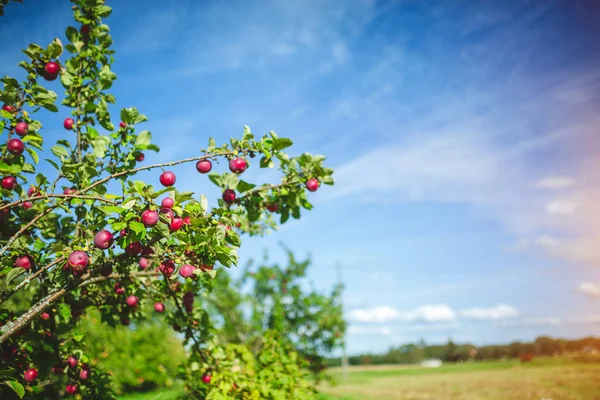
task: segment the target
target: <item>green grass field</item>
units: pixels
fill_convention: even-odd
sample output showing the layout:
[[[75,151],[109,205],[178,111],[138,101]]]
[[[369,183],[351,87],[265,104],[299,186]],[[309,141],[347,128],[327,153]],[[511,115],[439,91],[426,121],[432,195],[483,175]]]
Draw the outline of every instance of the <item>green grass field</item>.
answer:
[[[427,368],[399,366],[352,367],[346,380],[342,382],[340,370],[334,370],[333,375],[340,383],[334,386],[324,385],[320,387],[322,394],[320,400],[503,400],[600,400],[600,363],[578,363],[563,359],[538,359],[523,365],[516,361],[501,361],[454,365],[446,365],[439,368]],[[175,400],[181,389],[174,389],[120,397],[124,400]]]

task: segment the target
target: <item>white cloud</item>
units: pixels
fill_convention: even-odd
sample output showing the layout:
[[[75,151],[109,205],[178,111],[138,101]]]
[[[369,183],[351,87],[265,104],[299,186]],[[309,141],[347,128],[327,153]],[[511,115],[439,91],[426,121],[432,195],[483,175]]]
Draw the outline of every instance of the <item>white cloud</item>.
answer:
[[[356,309],[349,312],[347,317],[349,321],[356,322],[387,322],[399,319],[400,315],[399,311],[392,307],[386,306],[379,306],[366,309]]]
[[[545,178],[544,178],[536,183],[536,187],[540,188],[556,190],[567,189],[574,186],[575,182],[573,178],[566,176],[550,176]]]
[[[500,320],[504,319],[513,318],[520,314],[519,310],[512,306],[504,304],[499,304],[492,307],[486,308],[478,307],[461,310],[458,314],[462,317],[475,320]]]
[[[546,204],[545,209],[548,214],[555,215],[570,215],[574,214],[577,210],[580,204],[576,200],[572,199],[554,199]]]
[[[425,305],[405,314],[401,315],[401,319],[408,321],[436,322],[447,321],[454,321],[456,318],[456,313],[450,306],[443,304],[438,305]]]
[[[577,292],[581,293],[593,298],[600,297],[600,284],[595,283],[591,282],[583,282],[576,288]]]
[[[391,335],[392,331],[389,327],[367,326],[362,326],[352,325],[348,327],[347,333],[350,335],[378,335],[387,336]]]

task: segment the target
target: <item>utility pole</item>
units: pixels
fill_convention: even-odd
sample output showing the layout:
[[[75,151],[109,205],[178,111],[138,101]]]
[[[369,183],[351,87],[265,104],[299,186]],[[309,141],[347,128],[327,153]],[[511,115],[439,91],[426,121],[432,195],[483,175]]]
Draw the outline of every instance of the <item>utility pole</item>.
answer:
[[[345,336],[342,349],[342,379],[346,381],[348,374],[348,361],[346,349]],[[343,285],[341,266],[339,262],[337,262],[336,267],[338,284]],[[343,290],[340,296],[340,300],[343,313]]]

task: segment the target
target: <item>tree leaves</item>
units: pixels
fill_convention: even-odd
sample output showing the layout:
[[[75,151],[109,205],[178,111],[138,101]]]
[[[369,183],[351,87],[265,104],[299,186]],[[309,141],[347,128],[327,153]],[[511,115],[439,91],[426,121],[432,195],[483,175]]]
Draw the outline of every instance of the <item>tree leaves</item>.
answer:
[[[21,400],[25,394],[25,390],[22,384],[15,380],[11,380],[7,381],[2,382],[14,391]]]

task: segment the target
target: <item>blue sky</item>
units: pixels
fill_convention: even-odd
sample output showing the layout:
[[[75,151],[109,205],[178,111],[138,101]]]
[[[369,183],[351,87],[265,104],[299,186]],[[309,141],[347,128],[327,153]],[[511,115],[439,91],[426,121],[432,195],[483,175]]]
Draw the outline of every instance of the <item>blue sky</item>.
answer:
[[[167,161],[197,154],[211,135],[221,142],[240,134],[245,123],[258,135],[272,130],[295,141],[292,151],[326,154],[337,184],[310,194],[317,208],[265,238],[244,240],[242,259],[259,258],[268,247],[274,260],[285,258],[277,243],[282,241],[300,256],[311,253],[314,264],[310,277],[320,289],[334,284],[338,262],[346,285],[344,304],[349,322],[348,351],[382,351],[392,345],[423,338],[430,343],[452,339],[480,344],[532,339],[541,334],[569,337],[600,334],[600,184],[597,161],[600,94],[600,9],[588,1],[419,1],[327,0],[162,2],[152,0],[109,2],[115,10],[109,20],[117,51],[114,69],[118,76],[113,89],[120,107],[136,106],[151,118],[147,127],[163,151],[146,157],[147,162]],[[36,0],[36,4],[10,5],[0,23],[0,59],[4,74],[18,75],[19,49],[31,42],[49,43],[71,20],[68,1]],[[217,195],[215,189],[190,166],[175,169],[181,188]],[[47,144],[64,134],[61,114],[44,119]],[[269,179],[263,172],[252,168],[246,174],[257,180]]]

